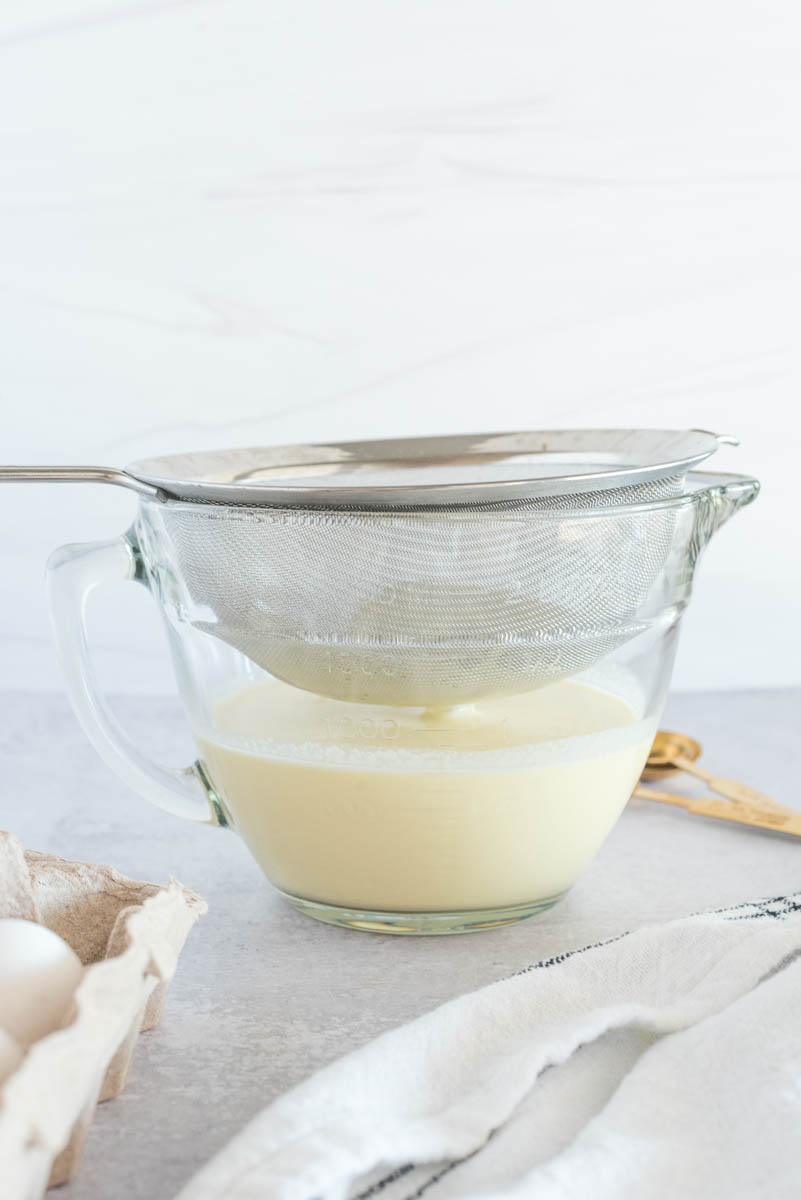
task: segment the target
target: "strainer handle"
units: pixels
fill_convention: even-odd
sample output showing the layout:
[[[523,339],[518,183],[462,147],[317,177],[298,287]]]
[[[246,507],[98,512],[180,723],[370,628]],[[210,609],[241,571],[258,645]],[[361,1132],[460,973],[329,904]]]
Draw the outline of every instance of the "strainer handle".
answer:
[[[98,690],[89,652],[85,618],[87,598],[98,586],[120,580],[145,581],[136,548],[126,536],[104,542],[67,545],[55,551],[48,561],[48,591],[53,632],[70,699],[81,724],[98,753],[117,775],[132,788],[168,812],[198,822],[216,824],[223,823],[195,765],[180,769],[160,765],[140,753],[125,733]]]

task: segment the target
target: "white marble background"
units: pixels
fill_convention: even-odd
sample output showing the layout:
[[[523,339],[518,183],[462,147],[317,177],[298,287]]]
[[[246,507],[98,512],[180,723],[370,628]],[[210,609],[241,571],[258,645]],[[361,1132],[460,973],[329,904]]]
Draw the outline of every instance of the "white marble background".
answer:
[[[629,0],[163,0],[7,0],[0,8],[0,394],[3,460],[124,463],[144,454],[228,444],[580,424],[698,426],[737,433],[744,447],[719,454],[717,467],[761,475],[765,493],[709,549],[685,631],[676,686],[778,685],[799,682],[799,449],[801,221],[801,11],[795,0],[680,0],[658,5]],[[46,553],[61,542],[111,536],[129,521],[133,500],[111,490],[3,485],[0,495],[0,653],[4,685],[46,687],[56,683],[41,582]],[[98,600],[92,620],[103,674],[116,689],[168,689],[170,680],[156,619],[145,595],[125,587]]]

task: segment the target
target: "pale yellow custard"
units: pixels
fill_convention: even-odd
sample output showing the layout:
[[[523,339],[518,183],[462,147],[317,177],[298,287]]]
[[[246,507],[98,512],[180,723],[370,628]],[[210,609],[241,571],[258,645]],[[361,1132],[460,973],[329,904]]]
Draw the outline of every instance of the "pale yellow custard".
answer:
[[[195,730],[212,783],[219,790],[239,832],[273,883],[294,896],[349,908],[398,912],[442,912],[497,909],[558,896],[572,884],[599,848],[630,796],[653,740],[655,722],[638,719],[625,700],[586,683],[562,682],[526,694],[489,699],[464,708],[430,711],[347,704],[269,680],[227,698],[216,707],[213,731]]]

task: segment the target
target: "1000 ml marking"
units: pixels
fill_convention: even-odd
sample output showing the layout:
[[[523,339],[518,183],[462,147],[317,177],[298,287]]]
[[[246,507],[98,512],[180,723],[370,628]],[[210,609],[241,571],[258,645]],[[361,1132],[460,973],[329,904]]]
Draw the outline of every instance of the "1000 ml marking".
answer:
[[[446,746],[462,743],[470,749],[475,737],[474,729],[469,725],[462,728],[453,725],[427,724],[422,726],[400,723],[393,719],[356,718],[348,716],[337,717],[328,716],[323,723],[320,732],[321,739],[335,744],[345,741],[374,742],[402,742],[407,745],[413,742],[428,743],[439,740]],[[505,717],[493,727],[493,740],[496,745],[510,744],[513,739],[510,721]]]
[[[378,720],[371,718],[354,718],[349,716],[335,717],[328,716],[324,721],[322,735],[325,740],[335,743],[342,740],[397,741],[400,735],[400,725],[392,719]]]

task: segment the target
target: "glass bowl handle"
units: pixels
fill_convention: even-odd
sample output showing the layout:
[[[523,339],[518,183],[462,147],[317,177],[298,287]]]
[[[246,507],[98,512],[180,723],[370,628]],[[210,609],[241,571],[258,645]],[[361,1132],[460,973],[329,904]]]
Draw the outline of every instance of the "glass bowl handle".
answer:
[[[77,716],[94,747],[106,763],[128,786],[168,812],[198,822],[217,824],[226,823],[216,798],[204,783],[198,763],[182,769],[163,766],[144,756],[129,739],[99,693],[89,652],[85,618],[86,603],[90,593],[103,584],[121,580],[132,580],[148,585],[136,546],[126,535],[106,542],[67,545],[55,551],[49,559],[47,577],[51,620],[58,654],[65,677],[68,694]]]
[[[690,477],[705,481],[707,486],[697,492],[696,516],[691,555],[692,563],[696,561],[712,537],[731,517],[754,501],[760,490],[759,482],[751,477],[721,473],[705,472]]]

